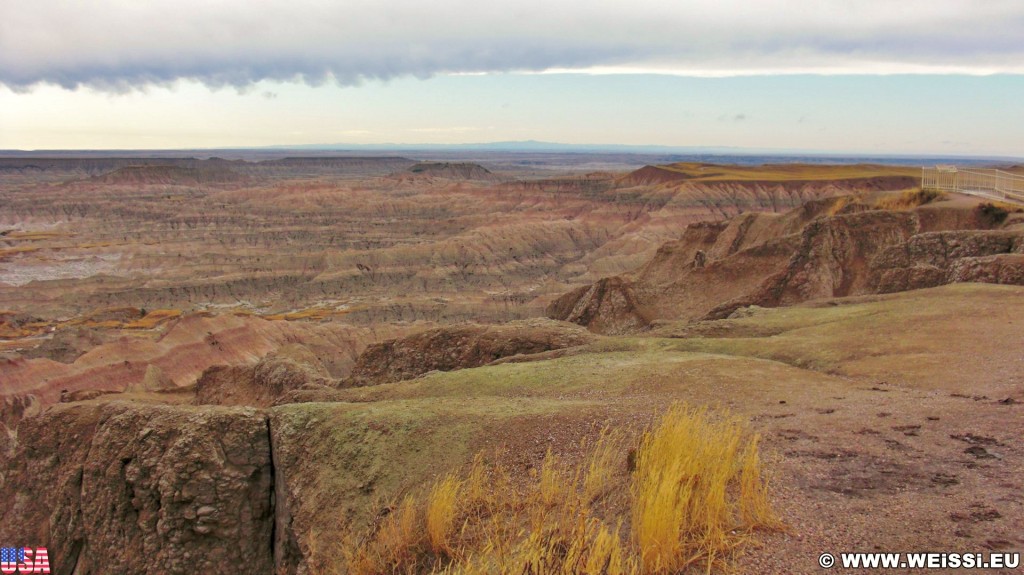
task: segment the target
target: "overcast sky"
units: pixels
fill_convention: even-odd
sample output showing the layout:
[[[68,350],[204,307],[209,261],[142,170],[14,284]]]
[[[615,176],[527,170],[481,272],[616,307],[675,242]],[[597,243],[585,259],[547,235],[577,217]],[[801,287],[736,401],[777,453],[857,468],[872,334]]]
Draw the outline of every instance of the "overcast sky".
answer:
[[[568,142],[760,147],[906,153],[968,153],[1024,156],[1024,3],[1019,0],[829,0],[687,1],[521,0],[511,2],[392,0],[290,1],[178,0],[173,2],[0,0],[0,148],[168,148],[352,142],[477,142],[528,139]]]

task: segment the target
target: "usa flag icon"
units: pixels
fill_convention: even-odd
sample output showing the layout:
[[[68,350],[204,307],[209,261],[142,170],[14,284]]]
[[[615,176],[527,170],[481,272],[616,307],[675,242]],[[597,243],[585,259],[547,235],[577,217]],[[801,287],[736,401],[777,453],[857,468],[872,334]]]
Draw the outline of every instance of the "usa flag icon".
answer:
[[[34,550],[29,547],[1,547],[0,552],[0,571],[3,575],[24,574],[51,574],[48,558],[48,553],[46,548],[41,547]]]
[[[16,573],[19,566],[19,564],[24,565],[25,557],[25,548],[21,547],[17,548],[12,548],[4,547],[0,549],[0,571],[5,575]]]

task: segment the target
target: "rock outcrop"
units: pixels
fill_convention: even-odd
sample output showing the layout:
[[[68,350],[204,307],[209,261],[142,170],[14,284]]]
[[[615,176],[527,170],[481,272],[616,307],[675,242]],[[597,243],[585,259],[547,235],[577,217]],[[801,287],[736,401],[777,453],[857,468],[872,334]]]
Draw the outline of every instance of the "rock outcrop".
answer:
[[[405,173],[440,178],[459,180],[471,180],[494,181],[499,179],[494,173],[476,163],[426,162],[420,162],[408,168]]]
[[[584,286],[562,296],[550,304],[547,310],[549,317],[583,325],[598,333],[623,333],[636,330],[647,326],[650,320],[641,309],[630,282],[620,277],[602,278],[592,285]]]
[[[141,166],[129,166],[117,169],[109,173],[93,178],[93,181],[107,185],[132,185],[136,186],[153,185],[213,185],[242,182],[248,180],[244,176],[222,166],[187,167],[175,166],[143,165]]]
[[[11,394],[13,395],[0,396],[0,423],[5,425],[11,430],[15,429],[20,421],[25,418],[42,413],[42,406],[37,396],[33,394]]]
[[[219,365],[253,365],[267,354],[296,342],[314,351],[318,359],[300,363],[325,365],[335,377],[345,376],[365,342],[384,335],[392,335],[399,330],[376,333],[371,330],[340,323],[324,323],[272,321],[256,317],[227,314],[193,313],[169,322],[161,331],[148,337],[119,337],[116,331],[103,336],[104,343],[91,349],[68,365],[43,357],[27,359],[16,354],[11,359],[0,357],[0,399],[8,395],[34,394],[44,406],[59,402],[62,394],[79,399],[78,393],[98,391],[122,392],[131,386],[141,391],[148,374],[153,384],[153,367],[158,368],[165,387],[171,380],[178,386],[192,384],[209,367]]]
[[[915,236],[908,241],[882,251],[872,263],[871,284],[878,293],[886,293],[931,287],[956,282],[979,282],[1024,285],[1024,233],[1017,231],[951,231],[923,233]]]
[[[782,270],[799,243],[799,235],[792,232],[830,206],[831,199],[803,207],[784,215],[757,213],[744,214],[727,222],[693,224],[685,230],[681,239],[664,244],[649,262],[630,274],[603,279],[590,286],[584,286],[555,300],[547,308],[548,317],[578,323],[597,333],[622,334],[645,328],[654,320],[672,318],[695,319],[725,301],[745,295],[756,289],[765,278]]]
[[[97,575],[115,573],[296,575],[317,572],[309,559],[316,554],[316,532],[342,533],[346,522],[371,520],[379,497],[427,481],[450,462],[452,446],[424,439],[445,423],[466,415],[465,407],[437,406],[435,416],[385,406],[369,418],[360,403],[295,404],[266,409],[208,406],[177,406],[107,398],[55,405],[41,415],[22,421],[16,441],[4,433],[0,441],[0,540],[48,548],[52,572],[63,575]],[[381,462],[414,461],[413,470]]]
[[[298,344],[291,344],[267,355],[253,366],[213,366],[204,371],[196,383],[196,403],[200,404],[266,407],[272,405],[277,398],[291,390],[332,385],[333,381],[325,368],[308,348]]]
[[[785,305],[823,297],[839,297],[867,292],[869,260],[885,248],[903,243],[917,231],[917,222],[913,213],[873,211],[817,219],[806,226],[801,235],[801,244],[793,255],[782,275],[772,281],[763,301],[759,305]]]
[[[485,365],[500,359],[521,354],[532,354],[586,344],[593,340],[593,336],[584,330],[570,324],[541,319],[535,319],[494,326],[472,325],[434,329],[403,338],[390,340],[369,346],[359,357],[346,385],[360,386],[394,382],[413,378],[431,371],[448,371]]]
[[[54,574],[154,573],[272,573],[273,475],[266,415],[252,409],[175,407],[114,401],[60,404],[42,415],[23,421],[18,430],[18,447],[5,466],[5,479],[0,487],[0,540],[47,547]]]
[[[951,265],[947,273],[947,283],[964,282],[978,282],[1017,285],[1024,285],[1024,254],[1001,254],[987,257],[967,258],[959,259]]]

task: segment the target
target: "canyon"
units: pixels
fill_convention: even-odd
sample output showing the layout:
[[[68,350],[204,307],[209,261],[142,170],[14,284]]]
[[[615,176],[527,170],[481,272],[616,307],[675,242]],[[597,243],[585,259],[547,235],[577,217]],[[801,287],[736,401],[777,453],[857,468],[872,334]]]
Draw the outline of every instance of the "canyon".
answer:
[[[919,168],[871,164],[719,164],[673,161],[627,166],[608,161],[595,171],[590,159],[542,156],[490,162],[465,157],[333,156],[222,159],[102,156],[0,159],[0,540],[48,547],[55,573],[251,573],[304,574],[343,572],[351,536],[375,532],[401,499],[481,457],[512,470],[512,481],[528,482],[552,455],[573,463],[608,429],[620,430],[632,445],[670,404],[713,405],[752,424],[770,473],[769,494],[787,528],[757,535],[762,544],[732,559],[741,572],[810,572],[821,550],[969,548],[1018,551],[1024,544],[1024,503],[1020,498],[1024,329],[1024,209],[1011,203],[919,190]],[[633,451],[616,454],[615,478],[628,479]]]

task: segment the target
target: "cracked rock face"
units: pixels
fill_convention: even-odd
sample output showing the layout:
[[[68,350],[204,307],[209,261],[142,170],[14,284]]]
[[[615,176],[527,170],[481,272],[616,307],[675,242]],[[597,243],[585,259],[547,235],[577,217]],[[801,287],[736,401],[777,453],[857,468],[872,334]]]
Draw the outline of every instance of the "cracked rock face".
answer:
[[[0,488],[0,500],[10,503],[0,510],[0,540],[48,547],[55,573],[75,574],[138,573],[268,573],[272,572],[273,480],[267,419],[261,411],[243,408],[177,407],[121,402],[60,404],[43,415],[23,421],[18,431],[18,446],[5,466],[5,480]]]
[[[885,293],[930,287],[958,282],[979,282],[1024,285],[1024,235],[1017,231],[971,231],[926,232],[915,236],[908,241],[881,252],[872,263],[872,281],[879,293]]]

